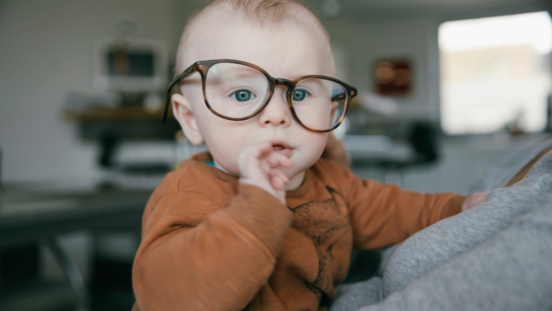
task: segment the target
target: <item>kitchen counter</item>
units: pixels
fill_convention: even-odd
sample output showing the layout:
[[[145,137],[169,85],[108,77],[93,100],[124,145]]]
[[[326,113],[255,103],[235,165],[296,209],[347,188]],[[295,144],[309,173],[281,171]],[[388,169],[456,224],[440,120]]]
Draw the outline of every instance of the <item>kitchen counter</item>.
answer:
[[[45,237],[83,230],[97,231],[102,230],[140,230],[143,211],[153,189],[134,189],[118,188],[106,190],[89,188],[83,189],[64,190],[41,187],[3,185],[0,189],[0,249],[35,241]]]

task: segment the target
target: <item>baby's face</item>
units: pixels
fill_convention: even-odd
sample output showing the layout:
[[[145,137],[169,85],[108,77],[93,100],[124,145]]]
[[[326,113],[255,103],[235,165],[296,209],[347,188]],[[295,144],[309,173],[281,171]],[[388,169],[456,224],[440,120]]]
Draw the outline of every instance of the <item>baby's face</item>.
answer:
[[[215,25],[203,27],[190,37],[189,47],[186,51],[184,66],[188,66],[197,60],[232,59],[249,62],[262,68],[274,77],[292,80],[307,75],[319,75],[334,76],[334,66],[331,50],[323,32],[315,26],[305,27],[293,21],[284,22],[276,26],[267,25],[263,27],[255,23],[242,20],[233,21],[229,18],[222,21],[213,21]],[[301,126],[292,116],[285,98],[287,88],[281,85],[275,87],[274,94],[266,107],[256,117],[243,121],[230,121],[213,114],[206,106],[203,98],[200,75],[196,73],[185,81],[181,88],[183,96],[180,100],[174,98],[176,115],[181,124],[186,121],[179,115],[178,106],[189,105],[192,116],[188,116],[188,122],[195,121],[195,127],[199,131],[195,137],[202,137],[217,164],[232,174],[239,176],[238,157],[247,146],[267,141],[275,142],[290,148],[287,153],[294,162],[295,166],[284,171],[292,184],[303,177],[302,172],[314,164],[322,154],[327,138],[327,133],[319,133],[310,131]],[[188,137],[192,136],[193,127],[186,133]],[[201,143],[200,139],[191,139],[195,143]]]

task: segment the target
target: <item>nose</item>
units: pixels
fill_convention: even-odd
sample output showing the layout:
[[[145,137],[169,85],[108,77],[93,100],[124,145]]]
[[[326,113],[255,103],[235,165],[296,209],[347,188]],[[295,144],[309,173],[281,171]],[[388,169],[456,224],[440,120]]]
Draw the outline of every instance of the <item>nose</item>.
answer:
[[[290,125],[291,121],[291,117],[286,98],[285,97],[286,86],[277,86],[272,97],[267,105],[263,110],[260,115],[259,120],[261,126],[282,126],[286,127]]]

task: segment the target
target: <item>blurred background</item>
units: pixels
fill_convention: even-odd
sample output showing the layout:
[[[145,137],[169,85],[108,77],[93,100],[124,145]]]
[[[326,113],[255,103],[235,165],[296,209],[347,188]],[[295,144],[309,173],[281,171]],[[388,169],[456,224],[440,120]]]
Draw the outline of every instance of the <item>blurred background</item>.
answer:
[[[131,264],[140,241],[141,216],[150,194],[166,173],[178,167],[178,162],[207,148],[189,144],[172,117],[165,125],[160,123],[164,88],[172,76],[179,37],[189,17],[207,2],[202,0],[75,0],[0,0],[0,310],[130,310],[134,300],[131,284]],[[418,191],[467,193],[470,183],[512,150],[542,138],[552,132],[552,24],[550,16],[552,1],[534,0],[305,0],[329,30],[337,68],[337,77],[359,88],[359,94],[350,108],[346,122],[336,131],[351,155],[353,171],[360,177],[375,179]]]

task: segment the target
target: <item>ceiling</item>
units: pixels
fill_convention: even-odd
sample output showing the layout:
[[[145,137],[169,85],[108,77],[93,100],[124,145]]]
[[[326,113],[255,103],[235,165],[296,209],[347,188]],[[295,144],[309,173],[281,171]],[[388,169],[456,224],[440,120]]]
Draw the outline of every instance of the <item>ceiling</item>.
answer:
[[[499,13],[503,11],[507,14],[515,14],[510,12],[517,12],[521,13],[536,10],[552,10],[552,1],[548,0],[305,0],[309,5],[327,17],[379,17],[399,16],[410,15],[460,15],[464,14],[471,15],[492,15],[496,12]],[[328,2],[333,3],[337,2],[339,7],[339,13],[334,16],[325,12],[324,8],[327,8]]]
[[[344,6],[348,6],[370,10],[374,9],[377,10],[392,10],[397,9],[402,10],[406,9],[433,8],[447,8],[445,7],[457,8],[477,6],[487,6],[491,5],[496,6],[500,6],[544,2],[539,0],[339,0]]]

